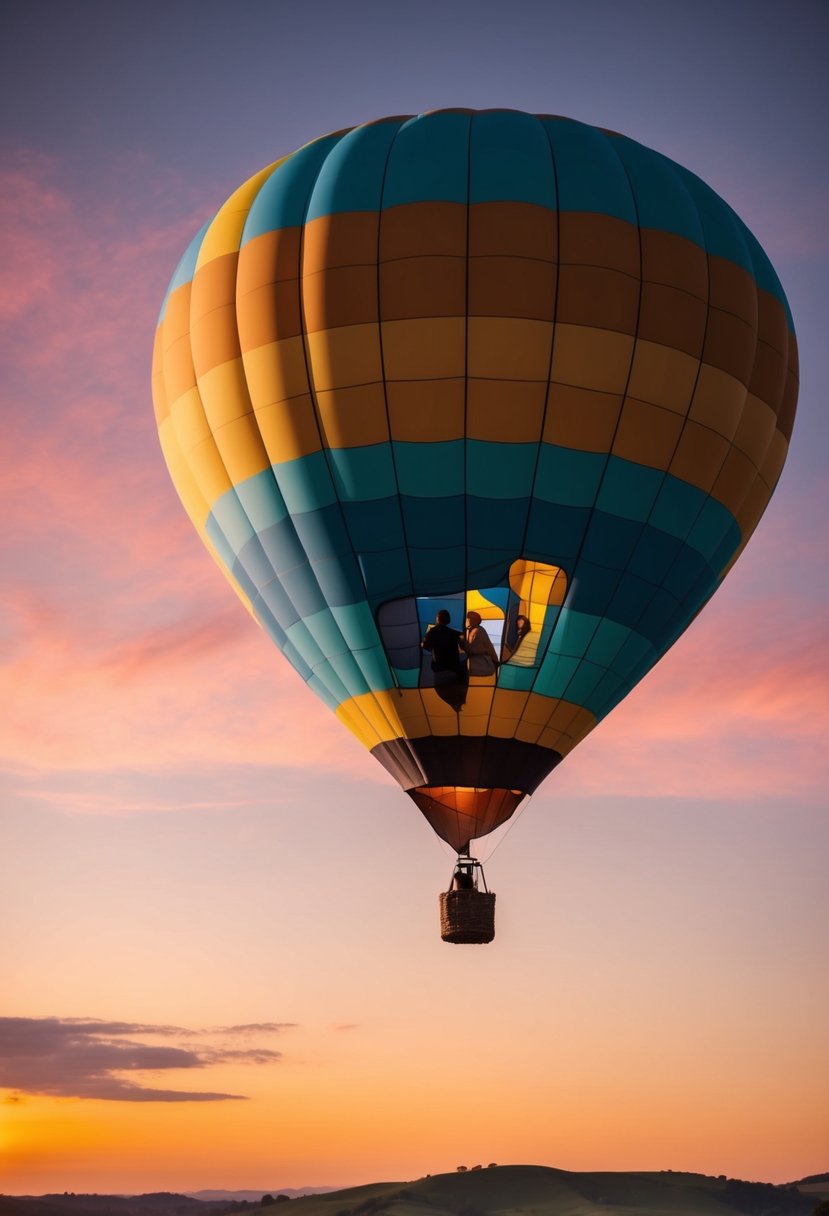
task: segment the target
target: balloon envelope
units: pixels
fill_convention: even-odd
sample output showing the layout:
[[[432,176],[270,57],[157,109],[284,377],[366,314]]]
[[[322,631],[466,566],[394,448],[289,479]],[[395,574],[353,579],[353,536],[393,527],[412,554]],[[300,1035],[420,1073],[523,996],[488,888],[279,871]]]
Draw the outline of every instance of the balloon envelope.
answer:
[[[261,171],[237,190],[192,242],[176,270],[161,311],[154,354],[154,399],[162,448],[185,509],[241,597],[297,672],[410,794],[437,832],[457,848],[497,827],[663,655],[717,588],[764,511],[785,461],[797,394],[796,344],[785,296],[765,254],[735,213],[693,173],[628,138],[567,119],[508,111],[444,112],[386,119],[323,137]],[[502,661],[496,675],[469,667],[468,682],[433,667],[420,641],[442,608],[456,631],[475,610]]]

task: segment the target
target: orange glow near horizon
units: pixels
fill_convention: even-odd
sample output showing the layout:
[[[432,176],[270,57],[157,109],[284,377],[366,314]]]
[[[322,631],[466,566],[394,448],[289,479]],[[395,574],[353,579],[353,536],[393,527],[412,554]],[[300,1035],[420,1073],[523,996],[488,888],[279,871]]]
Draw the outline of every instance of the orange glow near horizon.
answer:
[[[825,536],[828,502],[825,165],[822,159],[826,6],[790,6],[784,31],[724,4],[715,39],[693,5],[662,5],[655,23],[612,4],[559,6],[426,5],[417,20],[371,5],[250,5],[242,22],[236,5],[165,5],[163,38],[144,5],[5,5],[7,124],[0,188],[6,251],[0,265],[3,472],[0,485],[0,980],[0,1193],[25,1194],[332,1186],[411,1178],[483,1162],[541,1164],[571,1170],[686,1170],[783,1183],[829,1168],[828,912],[829,668]],[[413,803],[292,671],[232,594],[180,509],[158,446],[150,398],[150,344],[164,290],[181,251],[235,182],[310,136],[378,115],[442,104],[551,110],[622,129],[698,170],[747,220],[779,269],[802,339],[804,390],[788,463],[766,516],[719,592],[660,663],[479,849],[497,905],[494,943],[453,947],[440,941],[438,904],[456,860]],[[555,602],[560,584],[515,569],[516,595]]]

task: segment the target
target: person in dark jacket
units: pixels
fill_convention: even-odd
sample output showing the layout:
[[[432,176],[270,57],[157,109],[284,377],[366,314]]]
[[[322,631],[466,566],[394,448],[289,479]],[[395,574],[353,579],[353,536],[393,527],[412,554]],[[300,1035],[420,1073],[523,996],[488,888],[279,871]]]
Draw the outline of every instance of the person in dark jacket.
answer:
[[[437,613],[435,624],[429,627],[421,644],[422,648],[431,653],[431,669],[434,674],[435,690],[439,697],[458,712],[466,700],[466,671],[463,664],[460,646],[461,634],[450,626],[451,617],[447,609],[442,609]]]

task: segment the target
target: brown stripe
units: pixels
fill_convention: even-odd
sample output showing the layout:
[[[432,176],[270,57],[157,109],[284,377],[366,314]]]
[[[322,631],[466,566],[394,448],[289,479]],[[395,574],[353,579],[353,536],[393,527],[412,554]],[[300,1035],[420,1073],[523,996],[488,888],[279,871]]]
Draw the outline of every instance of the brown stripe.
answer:
[[[766,291],[758,291],[758,310],[757,327],[760,340],[777,349],[781,354],[786,355],[790,334],[786,313],[780,301]]]
[[[648,282],[658,283],[684,291],[706,302],[708,298],[708,266],[705,251],[689,240],[676,235],[652,229],[642,229],[641,235],[643,279]]]
[[[239,297],[237,301],[237,321],[241,350],[246,352],[282,338],[295,337],[302,332],[300,316],[298,280],[294,279],[268,283]]]
[[[779,411],[786,379],[787,368],[781,353],[764,342],[758,342],[755,361],[749,387],[751,392],[770,405],[776,414]]]
[[[462,257],[424,256],[380,263],[379,269],[380,305],[383,320],[392,320],[434,316],[462,316],[466,310],[466,261]],[[377,270],[372,268],[373,288],[376,307],[377,285]]]
[[[394,740],[378,744],[370,752],[406,790],[422,786],[458,786],[511,789],[531,794],[563,758],[558,752],[514,739],[503,739],[495,737],[454,735],[450,736],[431,736],[410,740]]]
[[[556,267],[547,262],[514,257],[471,257],[469,263],[469,289],[468,310],[469,316],[492,316],[552,320],[554,313]]]
[[[757,285],[750,273],[727,259],[714,255],[709,255],[708,262],[710,282],[710,305],[739,317],[752,328],[757,327],[758,293]]]
[[[638,229],[633,225],[613,217],[586,213],[564,212],[559,215],[560,260],[562,264],[575,264],[599,266],[620,271],[638,279],[640,272],[639,242]]]
[[[416,203],[404,204],[383,210],[381,215],[379,251],[381,262],[405,258],[424,256],[466,256],[467,207],[459,203]],[[377,252],[375,247],[371,258],[376,258]]]
[[[562,264],[559,273],[559,291],[556,318],[558,322],[597,327],[632,334],[636,332],[639,297],[639,280],[614,270],[593,266]]]
[[[299,274],[300,228],[295,226],[261,234],[248,242],[240,249],[237,276],[237,295],[241,297],[265,285],[287,279],[296,280]]]
[[[378,317],[377,298],[377,273],[375,265],[352,265],[334,267],[312,274],[305,274],[302,281],[302,293],[306,332],[310,333],[342,326],[376,322]]]
[[[557,246],[557,218],[555,212],[541,206],[516,202],[491,202],[474,204],[469,209],[469,257],[516,257],[555,262]]]
[[[700,358],[704,342],[707,312],[705,304],[702,300],[686,291],[663,284],[645,281],[642,285],[642,299],[638,334],[640,338],[679,350],[696,358]]]
[[[190,322],[190,303],[192,291],[192,282],[187,282],[173,292],[168,299],[163,321],[162,348],[165,352],[183,336],[189,334]]]
[[[302,273],[307,276],[332,266],[375,265],[377,258],[377,239],[379,216],[377,212],[338,213],[335,215],[316,218],[305,225],[302,264]]]
[[[712,307],[709,311],[703,356],[703,361],[728,373],[747,385],[752,376],[757,348],[757,335],[755,329],[733,313]]]
[[[626,397],[619,422],[617,432],[613,442],[613,453],[634,463],[644,464],[657,469],[665,470],[669,466],[685,421],[682,415],[649,403]]]
[[[236,277],[238,261],[238,252],[233,252],[211,260],[198,269],[193,279],[190,315],[191,328],[204,316],[218,308],[235,302],[236,294]]]
[[[610,448],[622,405],[622,397],[617,394],[562,384],[552,383],[550,387],[543,437],[544,442],[591,452],[607,452]]]
[[[787,440],[791,437],[796,409],[798,390],[798,379],[796,373],[790,370],[787,374],[786,383],[780,406],[777,426]]]
[[[190,335],[193,363],[197,377],[202,375],[220,365],[240,356],[241,351],[237,326],[235,304],[230,303],[206,314],[192,326]]]

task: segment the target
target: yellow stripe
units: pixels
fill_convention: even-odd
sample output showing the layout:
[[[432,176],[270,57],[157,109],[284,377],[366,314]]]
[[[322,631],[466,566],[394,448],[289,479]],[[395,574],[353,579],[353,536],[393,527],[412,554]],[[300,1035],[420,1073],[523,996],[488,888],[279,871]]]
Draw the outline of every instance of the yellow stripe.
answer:
[[[238,251],[243,229],[250,207],[261,187],[274,170],[289,157],[284,157],[257,173],[235,191],[220,209],[207,231],[200,247],[196,265],[196,272],[209,261],[226,254]]]
[[[196,527],[202,533],[210,510],[207,500],[202,492],[188,459],[182,452],[172,417],[168,417],[159,425],[158,432],[163,454],[172,480],[177,492],[188,515]]]
[[[553,324],[545,321],[499,317],[470,317],[468,321],[468,367],[470,376],[490,379],[546,382],[549,374]]]
[[[320,391],[381,381],[382,375],[378,327],[374,322],[319,331],[306,336],[306,341],[309,365],[314,388]]]
[[[745,453],[758,469],[761,468],[776,429],[776,414],[770,406],[755,395],[749,393],[733,441],[735,446]]]
[[[293,398],[309,391],[304,346],[301,335],[275,341],[244,352],[242,357],[251,398],[256,408]]]
[[[397,692],[367,693],[347,700],[337,708],[336,715],[368,750],[391,740],[453,735],[513,737],[536,743],[541,735],[557,739],[568,750],[596,724],[595,716],[580,706],[536,694],[487,686],[470,687],[463,712],[458,715],[438,697],[433,689],[407,689]],[[559,750],[558,744],[547,741],[541,745]]]
[[[612,331],[566,324],[556,324],[551,379],[557,382],[608,392],[624,392],[628,377],[634,342],[633,336]]]
[[[725,372],[706,364],[702,364],[688,417],[716,431],[730,441],[734,436],[744,409],[747,393],[746,386],[734,377]]]
[[[176,400],[172,405],[169,412],[178,445],[185,458],[198,445],[211,438],[211,431],[205,415],[201,398],[197,385]]]
[[[387,380],[413,380],[448,379],[465,376],[465,336],[466,322],[464,317],[439,317],[408,320],[386,321],[382,323],[383,357]]]
[[[637,342],[628,390],[628,395],[683,415],[687,414],[699,368],[700,360],[683,352],[655,343],[639,339]]]

